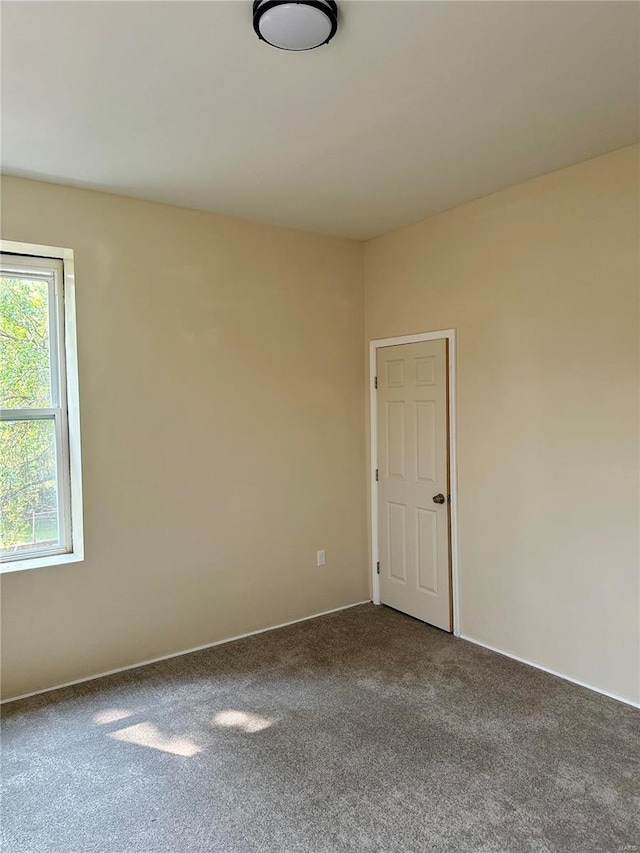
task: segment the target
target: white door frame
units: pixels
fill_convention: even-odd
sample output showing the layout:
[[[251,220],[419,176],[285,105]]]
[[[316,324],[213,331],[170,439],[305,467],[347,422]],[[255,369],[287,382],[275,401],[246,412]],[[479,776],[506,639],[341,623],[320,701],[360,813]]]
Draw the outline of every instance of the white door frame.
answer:
[[[375,392],[375,380],[377,372],[377,349],[387,347],[443,339],[448,341],[449,459],[451,502],[450,508],[451,518],[451,554],[453,609],[453,635],[461,636],[458,565],[457,473],[456,387],[456,329],[449,329],[390,338],[371,340],[369,346],[370,402],[370,445],[371,510],[372,600],[374,604],[380,605],[380,588],[377,564],[379,559],[378,546],[378,486],[375,475],[377,465],[377,396]]]

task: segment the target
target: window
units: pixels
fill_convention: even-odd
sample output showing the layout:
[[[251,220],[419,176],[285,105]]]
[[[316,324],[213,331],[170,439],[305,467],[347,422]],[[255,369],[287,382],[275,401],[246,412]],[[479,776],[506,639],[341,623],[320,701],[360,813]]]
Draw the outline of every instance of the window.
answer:
[[[78,399],[73,281],[73,257],[70,251],[2,242],[0,273],[0,566],[2,571],[31,568],[82,559],[82,520]],[[25,254],[37,248],[39,253]]]

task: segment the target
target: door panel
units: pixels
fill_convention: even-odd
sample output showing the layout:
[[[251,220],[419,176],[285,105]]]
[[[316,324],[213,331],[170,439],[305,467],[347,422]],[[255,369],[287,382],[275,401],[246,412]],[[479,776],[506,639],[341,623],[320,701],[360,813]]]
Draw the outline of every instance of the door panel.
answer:
[[[452,631],[449,544],[449,503],[448,439],[447,340],[437,340],[378,349],[378,516],[380,571],[380,593],[382,602],[448,631]],[[433,498],[440,493],[446,497],[443,504],[434,503]]]
[[[392,502],[387,502],[388,535],[388,557],[389,573],[393,579],[406,583],[407,579],[406,564],[406,506]]]
[[[432,401],[423,401],[415,403],[416,431],[416,454],[417,480],[426,484],[432,484],[436,482],[437,461],[436,456],[436,404]]]
[[[402,402],[387,402],[387,463],[389,476],[404,479],[405,475],[405,408]]]
[[[418,588],[437,595],[438,533],[437,515],[435,511],[417,507],[416,512],[418,549],[417,562],[417,578]]]

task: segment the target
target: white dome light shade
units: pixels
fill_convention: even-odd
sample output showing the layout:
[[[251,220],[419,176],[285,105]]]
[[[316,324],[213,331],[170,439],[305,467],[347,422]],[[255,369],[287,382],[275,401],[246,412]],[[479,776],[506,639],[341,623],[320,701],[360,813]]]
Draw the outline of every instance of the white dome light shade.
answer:
[[[299,0],[295,3],[288,0],[258,0],[253,7],[253,25],[258,37],[271,45],[285,50],[300,51],[312,49],[328,42],[337,31],[337,5],[331,0]]]

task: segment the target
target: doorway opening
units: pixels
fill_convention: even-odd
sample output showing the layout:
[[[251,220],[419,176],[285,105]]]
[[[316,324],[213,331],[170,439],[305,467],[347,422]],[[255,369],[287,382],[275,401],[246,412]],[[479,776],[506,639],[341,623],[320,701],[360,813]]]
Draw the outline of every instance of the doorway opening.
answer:
[[[372,600],[376,604],[386,604],[459,636],[461,632],[458,581],[456,411],[455,365],[456,361],[456,332],[451,329],[370,341],[371,509]]]

